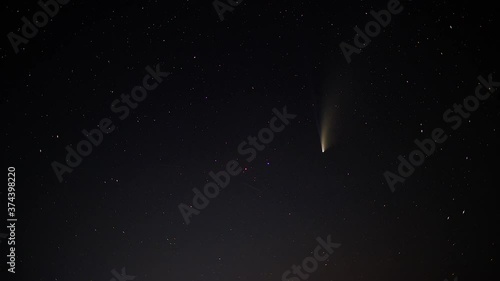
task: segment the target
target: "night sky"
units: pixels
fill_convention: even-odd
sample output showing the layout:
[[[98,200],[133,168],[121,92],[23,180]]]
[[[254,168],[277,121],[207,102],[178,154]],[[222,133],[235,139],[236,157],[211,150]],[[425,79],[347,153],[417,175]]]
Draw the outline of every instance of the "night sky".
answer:
[[[59,1],[59,11],[31,38],[23,38],[23,16],[33,23],[33,14],[43,9],[36,1],[2,1],[2,41],[0,48],[3,126],[3,169],[15,168],[15,273],[9,272],[8,186],[0,188],[3,218],[0,226],[1,280],[110,281],[234,281],[311,281],[474,280],[498,280],[499,256],[498,157],[500,101],[495,88],[500,87],[498,11],[490,1],[400,1],[399,9],[366,45],[355,47],[356,26],[364,33],[366,24],[375,20],[370,11],[388,10],[397,1],[221,1]],[[339,245],[304,278],[290,271],[314,255],[315,248],[328,240]],[[406,178],[397,169],[418,147],[415,141],[429,140],[434,147],[422,160]],[[226,186],[216,185],[210,174],[233,169]],[[212,198],[202,199],[205,185],[219,192]],[[357,52],[344,55],[341,42]],[[220,17],[215,9],[227,9]],[[19,41],[12,45],[13,33]],[[476,101],[473,111],[466,111]]]

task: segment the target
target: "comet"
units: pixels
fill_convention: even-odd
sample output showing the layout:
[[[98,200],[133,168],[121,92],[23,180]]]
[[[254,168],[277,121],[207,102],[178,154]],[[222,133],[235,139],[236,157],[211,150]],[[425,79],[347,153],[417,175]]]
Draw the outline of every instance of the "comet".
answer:
[[[320,126],[320,135],[321,149],[323,153],[334,144],[334,130],[335,118],[334,120],[335,114],[335,107],[330,104],[324,106],[322,110],[321,122]]]
[[[344,89],[345,79],[343,74],[332,70],[325,77],[321,84],[320,88],[312,93],[313,101],[313,106],[318,104],[320,108],[315,108],[315,112],[314,114],[316,122],[316,126],[319,137],[321,152],[324,153],[336,145],[339,138],[341,113],[341,106],[344,94]]]

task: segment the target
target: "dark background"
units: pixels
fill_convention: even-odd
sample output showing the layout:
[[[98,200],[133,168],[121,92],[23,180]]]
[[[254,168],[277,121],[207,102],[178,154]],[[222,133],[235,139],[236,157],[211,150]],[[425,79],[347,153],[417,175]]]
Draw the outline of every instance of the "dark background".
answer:
[[[499,100],[496,92],[453,134],[441,118],[444,111],[474,93],[478,75],[498,77],[498,10],[487,1],[400,1],[404,8],[349,65],[339,49],[340,41],[352,43],[355,25],[362,27],[372,19],[368,11],[385,9],[388,1],[244,1],[220,21],[210,1],[70,1],[16,56],[5,34],[22,27],[21,16],[31,17],[39,8],[35,1],[2,1],[2,41],[0,48],[2,114],[5,114],[3,167],[16,166],[16,274],[7,273],[7,263],[0,262],[1,280],[111,280],[110,270],[123,268],[138,281],[181,280],[281,280],[282,273],[311,254],[318,237],[332,236],[332,241],[343,244],[308,280],[426,280],[498,278],[498,140]],[[382,174],[397,167],[399,154],[407,156],[415,147],[414,138],[427,138],[434,127],[446,128],[450,138],[392,194]],[[193,188],[203,188],[210,171],[219,171],[231,159],[238,159],[247,170],[231,180],[231,184],[186,226],[177,205],[191,202]],[[65,146],[82,140],[81,129],[94,129],[103,117],[112,118],[117,128],[59,184],[51,166],[52,161],[65,162]],[[109,109],[110,102],[140,83],[146,72],[143,67],[158,64],[172,74],[121,122]],[[237,153],[237,145],[269,124],[273,109],[285,107],[297,117],[249,164]],[[324,106],[337,106],[335,145],[322,154],[318,132],[319,113]],[[2,261],[8,253],[6,239],[0,242]],[[1,188],[3,206],[7,206],[7,187]],[[333,96],[332,104],[323,104],[324,96]]]

